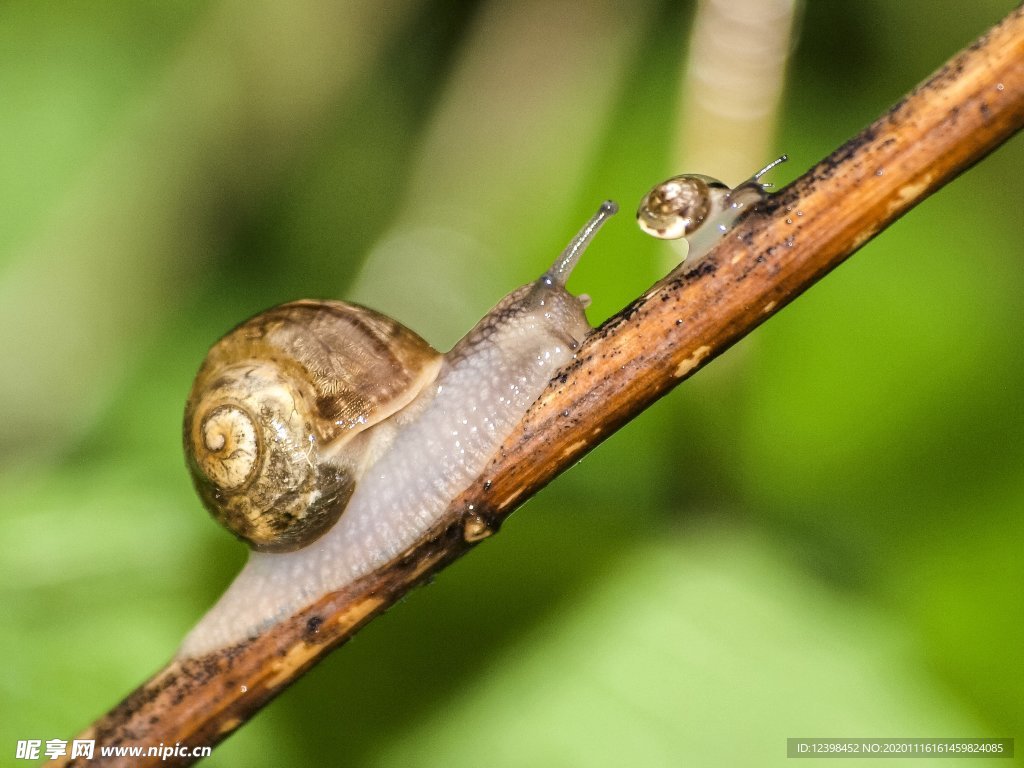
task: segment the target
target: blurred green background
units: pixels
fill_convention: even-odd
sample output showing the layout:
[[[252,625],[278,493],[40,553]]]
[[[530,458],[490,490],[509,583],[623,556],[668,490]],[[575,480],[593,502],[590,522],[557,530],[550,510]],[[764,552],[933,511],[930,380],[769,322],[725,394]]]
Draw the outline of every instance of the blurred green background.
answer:
[[[385,309],[445,349],[503,294],[539,273],[604,197],[619,199],[625,211],[600,234],[570,286],[594,296],[591,320],[602,321],[649,286],[664,269],[669,247],[640,234],[629,212],[649,186],[673,173],[680,79],[694,6],[676,2],[268,2],[11,2],[0,7],[0,508],[6,533],[1,553],[0,763],[13,762],[16,739],[70,738],[165,662],[244,560],[244,548],[215,526],[195,499],[181,459],[180,418],[190,381],[210,342],[240,320],[268,306],[298,297],[348,297]],[[505,529],[335,653],[215,751],[207,765],[538,766],[784,765],[786,737],[1024,736],[1024,363],[1019,330],[1024,311],[1024,143],[1019,137],[905,217],[793,305],[610,440],[510,519]],[[790,157],[772,176],[783,184],[836,148],[1009,10],[1011,2],[831,2],[803,6],[774,138],[760,130],[750,143]]]

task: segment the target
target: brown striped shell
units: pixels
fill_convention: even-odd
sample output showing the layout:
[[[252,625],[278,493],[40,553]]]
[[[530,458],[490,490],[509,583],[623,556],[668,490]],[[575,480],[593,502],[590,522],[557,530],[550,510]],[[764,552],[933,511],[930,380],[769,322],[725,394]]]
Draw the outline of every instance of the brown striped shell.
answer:
[[[239,325],[212,347],[194,382],[185,410],[184,438],[187,461],[199,494],[214,518],[257,550],[279,552],[302,548],[330,528],[344,510],[358,480],[369,441],[362,438],[366,431],[406,406],[437,376],[442,356],[416,334],[390,318],[360,306],[336,301],[299,301],[275,307]]]

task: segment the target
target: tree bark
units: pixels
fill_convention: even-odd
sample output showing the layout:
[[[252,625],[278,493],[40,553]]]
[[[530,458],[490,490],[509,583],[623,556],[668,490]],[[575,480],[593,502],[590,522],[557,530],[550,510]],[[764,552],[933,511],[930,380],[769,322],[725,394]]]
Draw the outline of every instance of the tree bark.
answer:
[[[584,343],[575,360],[555,377],[474,484],[452,503],[440,523],[397,560],[342,590],[326,596],[250,641],[197,659],[173,660],[79,737],[97,740],[94,761],[67,760],[61,764],[96,764],[100,746],[213,745],[225,738],[304,672],[410,590],[494,532],[507,515],[617,429],[783,307],[900,216],[1024,127],[1024,9],[1020,8],[953,59],[879,119],[749,215],[693,269],[677,269],[604,324]],[[105,758],[102,765],[187,765],[195,759],[182,756],[173,758]]]

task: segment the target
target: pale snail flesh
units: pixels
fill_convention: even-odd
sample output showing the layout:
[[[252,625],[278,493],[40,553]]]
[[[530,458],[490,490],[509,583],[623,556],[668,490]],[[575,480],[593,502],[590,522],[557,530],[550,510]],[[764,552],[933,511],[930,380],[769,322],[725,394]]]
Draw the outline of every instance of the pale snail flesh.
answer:
[[[766,199],[765,185],[760,180],[763,175],[788,158],[783,155],[736,187],[731,188],[719,180],[700,174],[684,174],[673,177],[653,187],[642,199],[637,211],[637,223],[643,231],[659,239],[686,239],[689,245],[687,260],[691,262],[703,255],[714,242],[733,228],[741,216]]]
[[[196,381],[186,412],[186,451],[210,449],[218,459],[188,458],[197,486],[214,515],[253,546],[247,565],[216,604],[186,638],[178,654],[191,657],[246,640],[281,618],[385,564],[405,551],[444,514],[450,501],[478,477],[499,446],[560,367],[569,362],[591,329],[585,315],[586,298],[572,295],[565,288],[566,279],[595,232],[618,207],[606,201],[545,274],[506,296],[449,352],[442,357],[411,331],[372,311],[339,302],[299,302],[278,307],[242,324],[214,346]],[[333,363],[336,343],[315,344],[330,316],[339,313],[367,317],[385,329],[382,336],[400,340],[394,360],[410,360],[411,370],[394,373],[389,361],[384,383],[375,378],[356,394],[368,401],[350,411],[317,401],[321,390],[337,395],[335,379],[346,380]],[[272,405],[255,407],[256,417],[241,417],[231,409],[251,408],[259,393],[230,394],[245,377],[270,384]],[[245,504],[229,499],[281,474],[291,477],[292,462],[297,470],[280,490],[260,490]],[[268,505],[272,522],[252,522],[248,515]],[[283,449],[284,458],[251,456],[252,449]],[[372,340],[373,352],[344,350],[353,360],[380,354]],[[280,433],[297,425],[299,438],[283,438]],[[288,326],[296,313],[303,316],[302,330]],[[278,379],[264,369],[272,363],[282,368]],[[298,389],[279,394],[286,380]],[[295,444],[309,449],[300,462]],[[252,509],[236,515],[233,508],[247,505]]]

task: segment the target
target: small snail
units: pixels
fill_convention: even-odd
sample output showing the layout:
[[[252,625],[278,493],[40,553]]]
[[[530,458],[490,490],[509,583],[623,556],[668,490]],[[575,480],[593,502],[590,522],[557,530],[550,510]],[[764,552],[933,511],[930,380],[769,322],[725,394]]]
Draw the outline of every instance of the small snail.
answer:
[[[192,656],[245,639],[285,614],[362,576],[404,551],[443,514],[450,500],[467,488],[558,369],[570,360],[591,329],[584,312],[588,299],[570,294],[564,286],[583,249],[618,206],[607,200],[541,278],[508,294],[445,356],[435,351],[418,335],[373,310],[337,301],[299,301],[273,308],[239,325],[213,346],[198,373],[186,406],[184,436],[187,461],[199,494],[215,518],[252,547],[248,563],[222,598],[187,637],[179,653]]]
[[[692,261],[702,256],[715,241],[732,229],[742,214],[766,199],[765,186],[759,179],[770,170],[786,160],[787,156],[783,155],[733,189],[719,180],[700,174],[685,174],[673,177],[652,188],[642,200],[637,211],[637,223],[643,231],[659,239],[673,239],[686,238],[689,245],[687,260]]]

